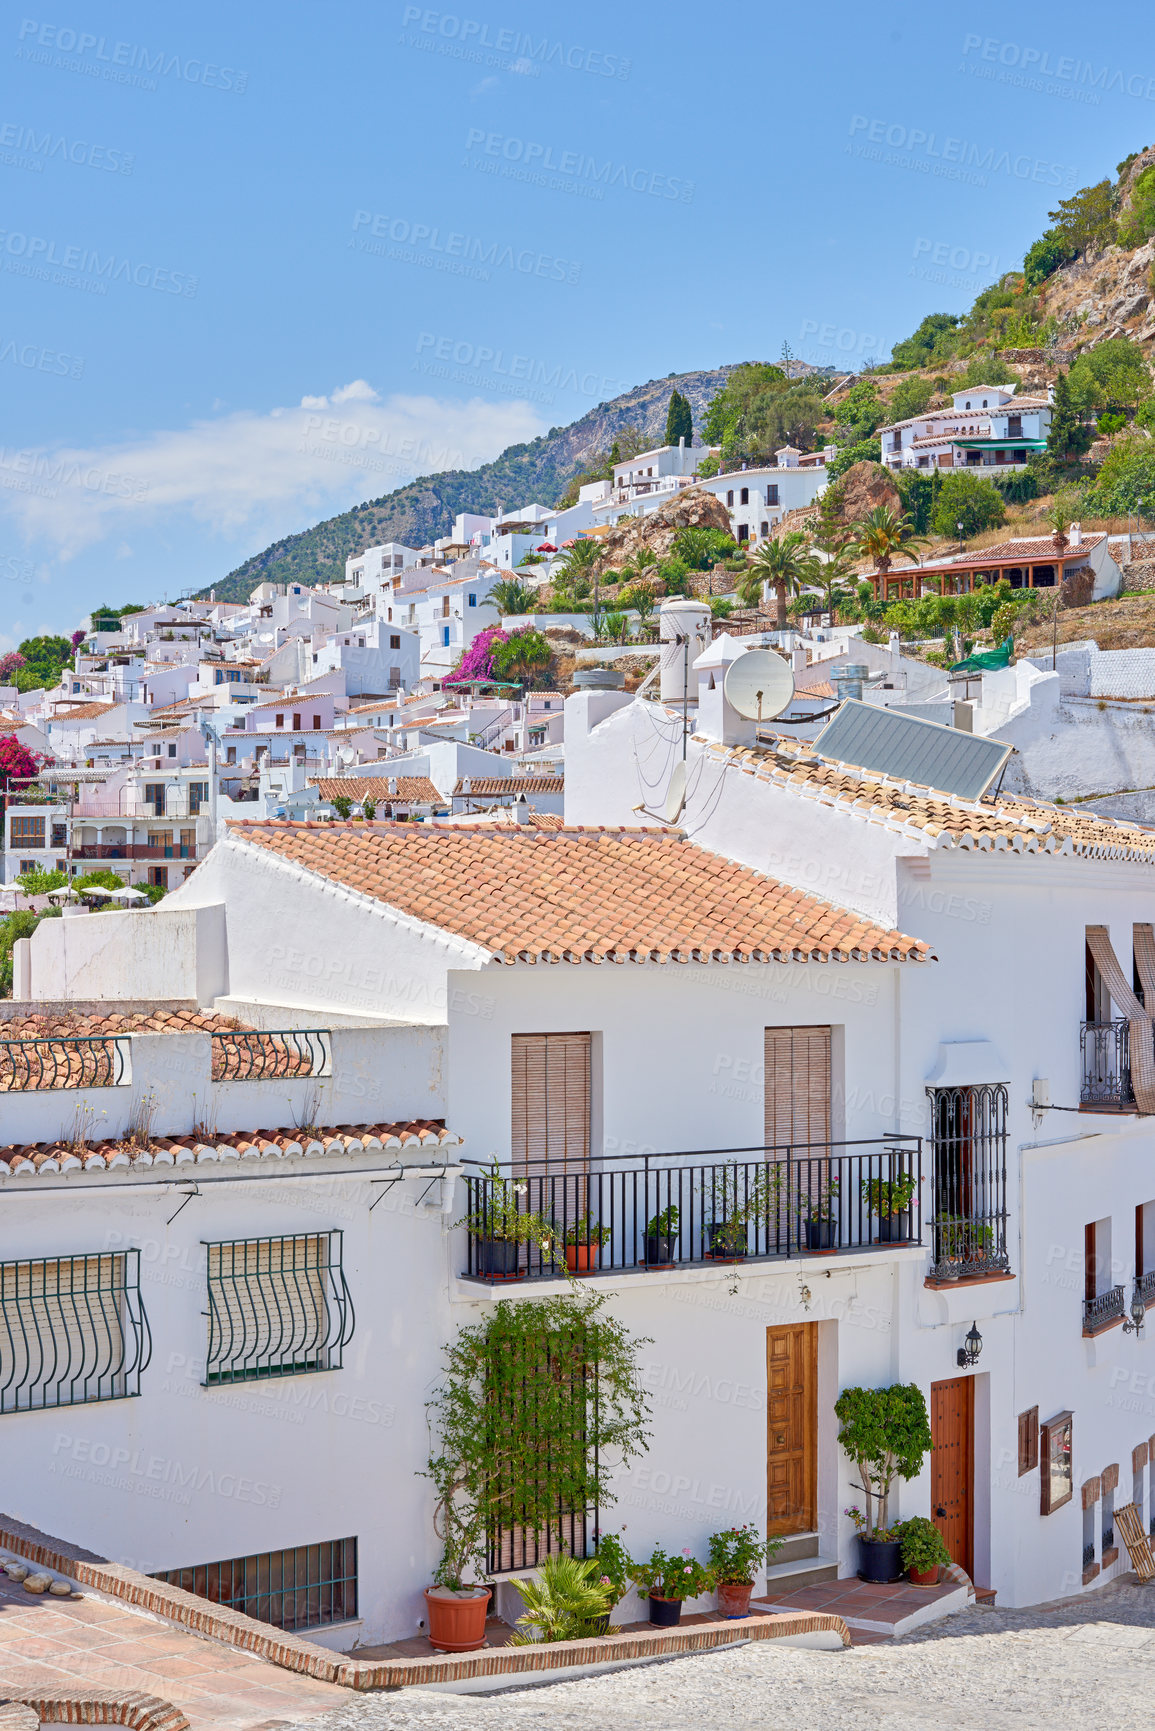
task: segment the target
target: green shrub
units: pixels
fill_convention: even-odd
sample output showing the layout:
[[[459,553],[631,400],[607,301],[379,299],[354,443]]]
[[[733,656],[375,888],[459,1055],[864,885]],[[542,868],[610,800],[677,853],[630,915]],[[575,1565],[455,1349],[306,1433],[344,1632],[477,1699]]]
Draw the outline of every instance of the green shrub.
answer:
[[[943,476],[939,493],[932,515],[932,526],[935,532],[949,538],[957,536],[957,525],[961,520],[963,536],[968,538],[1002,523],[1006,515],[1005,502],[999,490],[989,481],[960,469]]]

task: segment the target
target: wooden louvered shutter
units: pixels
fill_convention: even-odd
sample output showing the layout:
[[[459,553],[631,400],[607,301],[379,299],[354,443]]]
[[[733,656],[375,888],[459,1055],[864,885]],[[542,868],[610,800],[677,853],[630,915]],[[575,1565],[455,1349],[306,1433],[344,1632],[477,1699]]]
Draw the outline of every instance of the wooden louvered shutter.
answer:
[[[1039,1410],[1036,1406],[1018,1415],[1018,1475],[1021,1476],[1039,1465]]]
[[[514,1175],[527,1179],[529,1208],[566,1228],[585,1211],[587,1187],[583,1180],[589,1169],[591,1094],[591,1036],[589,1032],[538,1034],[512,1035],[511,1157]]]
[[[325,1272],[329,1263],[327,1234],[235,1242],[208,1245],[210,1312],[209,1380],[234,1380],[278,1370],[324,1368],[328,1332]]]
[[[765,1028],[764,1133],[766,1147],[791,1147],[797,1151],[796,1157],[805,1157],[805,1144],[826,1144],[830,1141],[831,1115],[831,1030],[829,1026]]]
[[[116,1397],[124,1393],[126,1352],[123,1310],[125,1275],[123,1256],[98,1255],[6,1264],[0,1296],[4,1324],[0,1331],[0,1386],[5,1392],[5,1410],[26,1410]]]

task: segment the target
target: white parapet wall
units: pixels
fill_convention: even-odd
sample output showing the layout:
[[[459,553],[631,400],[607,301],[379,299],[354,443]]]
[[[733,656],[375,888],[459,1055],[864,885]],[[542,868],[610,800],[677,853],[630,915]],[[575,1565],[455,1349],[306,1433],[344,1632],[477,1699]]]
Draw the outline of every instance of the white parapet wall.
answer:
[[[76,914],[60,919],[43,920],[29,939],[17,940],[14,953],[14,997],[21,1001],[98,1000],[114,1003],[130,1000],[191,1000],[206,1006],[228,990],[228,963],[224,903],[199,908]]]

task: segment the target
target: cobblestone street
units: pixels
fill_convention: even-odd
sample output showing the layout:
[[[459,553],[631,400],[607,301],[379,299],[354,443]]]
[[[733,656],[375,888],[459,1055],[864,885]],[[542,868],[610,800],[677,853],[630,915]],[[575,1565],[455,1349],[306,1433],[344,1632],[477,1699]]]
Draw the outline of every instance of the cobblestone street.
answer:
[[[472,1731],[505,1725],[535,1731],[695,1731],[757,1726],[762,1731],[906,1731],[933,1726],[968,1731],[1024,1731],[1093,1722],[1097,1731],[1123,1731],[1149,1722],[1155,1683],[1155,1589],[1122,1584],[1103,1593],[1048,1609],[1005,1611],[977,1608],[898,1640],[852,1648],[840,1654],[794,1650],[767,1643],[575,1681],[483,1696],[453,1696],[424,1690],[362,1697],[308,1722],[310,1731],[399,1731],[418,1726],[434,1731]]]

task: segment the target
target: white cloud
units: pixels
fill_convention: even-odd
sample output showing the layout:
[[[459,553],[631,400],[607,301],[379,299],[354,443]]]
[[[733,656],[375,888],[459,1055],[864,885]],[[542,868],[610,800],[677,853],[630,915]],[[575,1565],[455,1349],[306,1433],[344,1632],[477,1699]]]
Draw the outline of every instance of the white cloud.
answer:
[[[477,465],[544,430],[544,422],[529,404],[397,395],[382,400],[366,381],[358,378],[322,396],[304,396],[299,405],[260,412],[245,410],[108,446],[43,448],[0,454],[0,509],[19,524],[27,537],[66,558],[110,535],[123,540],[144,525],[161,524],[176,534],[183,517],[230,536],[269,530],[281,534],[297,530],[318,516],[391,491],[417,475]]]

